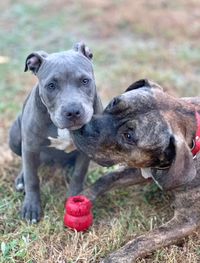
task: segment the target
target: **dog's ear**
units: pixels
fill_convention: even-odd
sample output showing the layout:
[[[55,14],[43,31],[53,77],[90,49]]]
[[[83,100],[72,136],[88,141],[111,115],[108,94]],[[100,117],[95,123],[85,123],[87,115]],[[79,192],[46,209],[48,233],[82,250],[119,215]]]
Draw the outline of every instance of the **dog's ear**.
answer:
[[[94,100],[93,106],[94,110],[94,114],[99,114],[103,112],[103,106],[100,98],[96,93]]]
[[[24,71],[26,72],[28,70],[32,71],[35,75],[37,73],[43,61],[48,55],[49,54],[43,51],[36,51],[38,52],[34,52],[28,55],[28,57],[26,59],[25,63],[25,67]]]
[[[173,141],[169,142],[174,145],[169,146],[173,148],[175,147],[175,157],[170,167],[166,172],[166,173],[161,172],[161,173],[157,178],[162,187],[167,190],[175,188],[181,186],[186,185],[193,180],[196,175],[196,169],[194,163],[193,156],[190,149],[182,135],[175,135]]]
[[[89,59],[90,61],[93,57],[93,54],[89,48],[90,47],[86,46],[84,42],[79,42],[75,44],[73,48],[75,51],[79,52]]]
[[[145,87],[150,88],[154,88],[158,89],[163,90],[161,86],[158,84],[150,80],[146,79],[143,79],[139,80],[135,82],[128,87],[125,92],[126,92],[137,89]]]

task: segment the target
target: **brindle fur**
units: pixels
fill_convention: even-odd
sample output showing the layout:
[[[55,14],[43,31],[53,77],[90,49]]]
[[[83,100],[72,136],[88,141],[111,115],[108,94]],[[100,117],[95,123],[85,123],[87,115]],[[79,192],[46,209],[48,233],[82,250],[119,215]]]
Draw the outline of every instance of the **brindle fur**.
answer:
[[[195,111],[200,112],[200,98],[174,98],[163,92],[160,86],[147,80],[142,80],[133,84],[129,87],[127,92],[116,98],[109,104],[102,115],[94,117],[92,121],[75,134],[79,148],[83,147],[85,152],[90,156],[93,156],[96,161],[101,164],[108,165],[119,163],[126,163],[128,167],[116,172],[109,173],[95,182],[92,186],[82,192],[94,201],[98,196],[114,187],[141,184],[150,181],[142,176],[141,170],[149,168],[154,178],[164,190],[170,190],[174,193],[175,197],[173,205],[174,209],[174,215],[171,220],[158,228],[153,230],[130,241],[120,249],[114,252],[102,261],[104,263],[129,263],[133,262],[138,258],[144,257],[155,250],[175,243],[182,238],[187,236],[197,229],[200,225],[200,154],[193,159],[191,152],[192,142],[195,136],[197,125],[195,115]],[[127,144],[122,138],[124,132],[127,132],[127,128],[134,130],[134,143]],[[85,142],[79,140],[84,137]]]

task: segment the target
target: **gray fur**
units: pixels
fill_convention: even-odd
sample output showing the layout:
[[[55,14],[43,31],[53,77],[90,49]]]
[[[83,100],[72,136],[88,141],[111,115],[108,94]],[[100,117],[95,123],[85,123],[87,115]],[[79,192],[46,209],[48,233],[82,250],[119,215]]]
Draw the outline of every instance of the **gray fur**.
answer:
[[[34,223],[40,219],[41,213],[40,191],[38,174],[38,168],[41,162],[42,156],[46,159],[54,158],[59,162],[65,163],[69,160],[76,158],[76,162],[73,175],[70,184],[69,195],[75,195],[82,190],[84,178],[89,164],[89,159],[84,153],[76,152],[74,156],[68,155],[62,151],[50,148],[51,144],[50,138],[56,138],[58,135],[58,129],[67,129],[72,131],[81,127],[89,121],[94,113],[101,111],[101,103],[97,95],[91,59],[91,53],[84,43],[77,43],[75,49],[64,52],[49,54],[43,51],[33,52],[27,58],[25,64],[25,71],[30,70],[37,76],[38,82],[29,95],[24,104],[22,112],[13,124],[10,131],[10,137],[9,141],[10,147],[15,153],[22,156],[22,170],[16,180],[16,189],[21,190],[24,186],[26,194],[22,208],[22,217]]]

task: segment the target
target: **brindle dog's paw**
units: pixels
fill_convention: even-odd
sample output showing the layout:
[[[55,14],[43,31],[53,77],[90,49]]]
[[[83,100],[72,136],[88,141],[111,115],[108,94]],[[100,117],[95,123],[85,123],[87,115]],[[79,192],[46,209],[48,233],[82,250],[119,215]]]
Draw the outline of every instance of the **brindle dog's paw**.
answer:
[[[41,206],[39,198],[33,196],[31,197],[25,197],[25,199],[22,208],[21,213],[22,219],[23,219],[31,223],[36,223],[40,220],[41,216]]]

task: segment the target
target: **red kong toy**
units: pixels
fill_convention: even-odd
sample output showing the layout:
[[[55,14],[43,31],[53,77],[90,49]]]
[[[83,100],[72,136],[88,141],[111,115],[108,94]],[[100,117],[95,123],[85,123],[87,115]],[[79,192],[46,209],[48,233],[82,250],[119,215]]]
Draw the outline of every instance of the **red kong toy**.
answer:
[[[82,195],[78,196],[75,196],[69,197],[66,203],[65,210],[66,208],[64,219],[64,224],[65,226],[78,231],[85,231],[92,225],[93,221],[93,216],[91,211],[92,205],[91,201],[89,199]]]

